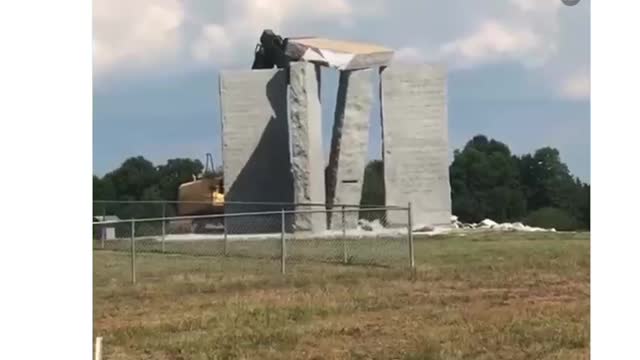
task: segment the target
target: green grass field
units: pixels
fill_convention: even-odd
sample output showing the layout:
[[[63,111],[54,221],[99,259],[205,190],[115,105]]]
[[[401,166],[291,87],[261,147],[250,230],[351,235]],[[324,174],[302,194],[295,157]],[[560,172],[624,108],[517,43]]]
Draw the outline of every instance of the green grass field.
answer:
[[[405,266],[405,249],[400,244],[387,241],[349,242],[349,252],[354,264],[381,263],[375,259],[393,259],[384,266],[344,265],[329,263],[342,257],[342,247],[336,242],[326,249],[318,242],[292,244],[286,276],[279,274],[278,243],[263,243],[265,257],[252,258],[246,242],[230,257],[192,255],[185,246],[172,254],[141,251],[137,256],[137,285],[130,285],[129,254],[114,249],[94,251],[94,336],[103,336],[105,359],[496,359],[585,359],[589,357],[589,273],[590,267],[589,234],[533,233],[471,233],[464,236],[453,235],[415,239],[416,276],[413,280]],[[203,254],[202,248],[192,253]]]

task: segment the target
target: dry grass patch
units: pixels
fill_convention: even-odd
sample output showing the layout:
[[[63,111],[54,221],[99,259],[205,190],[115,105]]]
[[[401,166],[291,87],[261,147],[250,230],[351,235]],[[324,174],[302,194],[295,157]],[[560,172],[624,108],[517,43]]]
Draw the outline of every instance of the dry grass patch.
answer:
[[[589,356],[589,234],[479,234],[416,240],[417,277],[412,281],[406,269],[337,265],[307,262],[294,263],[285,277],[277,274],[278,262],[266,259],[179,256],[156,254],[141,254],[139,283],[133,286],[128,283],[128,255],[122,252],[98,251],[94,252],[94,333],[104,337],[106,359],[480,359],[583,359]]]

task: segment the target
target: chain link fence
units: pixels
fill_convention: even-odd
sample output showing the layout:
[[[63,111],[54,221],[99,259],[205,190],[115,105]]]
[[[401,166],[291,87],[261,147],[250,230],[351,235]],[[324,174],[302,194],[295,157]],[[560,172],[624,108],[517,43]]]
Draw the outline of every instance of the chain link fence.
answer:
[[[171,259],[188,256],[199,259],[206,258],[206,266],[232,266],[236,269],[251,260],[253,269],[263,272],[279,272],[284,273],[295,271],[296,265],[310,262],[334,264],[393,267],[414,267],[410,214],[412,207],[361,207],[338,205],[328,208],[312,205],[301,206],[277,204],[269,204],[279,210],[252,212],[233,212],[215,215],[187,216],[164,216],[139,219],[120,219],[107,216],[94,216],[93,229],[93,246],[95,251],[112,251],[128,258],[127,265],[133,283],[139,278],[151,278],[161,266],[164,273],[172,264]],[[299,226],[301,218],[325,219],[319,223],[325,226],[313,231]],[[404,218],[408,220],[401,224],[390,224],[388,218]]]
[[[174,217],[182,215],[204,215],[212,213],[212,201],[180,201],[158,200],[93,200],[93,214],[94,218],[99,218],[107,216],[115,216],[121,219],[135,219],[169,217]],[[274,211],[300,209],[321,210],[326,208],[326,204],[316,203],[296,203],[260,202],[230,201],[226,200],[220,208],[224,208],[224,213],[235,213],[270,212]],[[338,206],[344,206],[348,208],[360,208],[360,205],[335,205]],[[201,214],[197,214],[201,210],[205,212]]]

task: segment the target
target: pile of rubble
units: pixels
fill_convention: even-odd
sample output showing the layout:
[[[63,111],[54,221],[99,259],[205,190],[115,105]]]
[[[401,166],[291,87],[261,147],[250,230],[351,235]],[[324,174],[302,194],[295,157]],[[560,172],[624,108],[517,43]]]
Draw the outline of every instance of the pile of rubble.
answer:
[[[380,220],[376,219],[372,221],[369,221],[365,219],[359,219],[358,222],[358,230],[369,231],[380,231],[384,229],[384,227],[380,222]]]
[[[464,223],[458,220],[458,216],[452,216],[451,219],[452,226],[456,229],[480,229],[502,231],[513,231],[536,232],[555,232],[556,230],[552,228],[548,229],[536,227],[532,227],[519,222],[511,223],[497,223],[490,219],[485,219],[478,223]]]
[[[555,232],[556,230],[552,228],[550,229],[528,226],[520,222],[510,223],[498,223],[490,219],[485,219],[478,223],[464,223],[458,220],[458,216],[451,216],[451,226],[441,226],[437,227],[425,226],[414,226],[411,232],[415,233],[436,234],[447,233],[453,230],[480,230],[503,231],[538,232]],[[384,225],[378,220],[369,221],[364,219],[359,219],[356,233],[383,233],[391,229],[386,229]],[[395,228],[396,231],[404,229],[401,228]]]

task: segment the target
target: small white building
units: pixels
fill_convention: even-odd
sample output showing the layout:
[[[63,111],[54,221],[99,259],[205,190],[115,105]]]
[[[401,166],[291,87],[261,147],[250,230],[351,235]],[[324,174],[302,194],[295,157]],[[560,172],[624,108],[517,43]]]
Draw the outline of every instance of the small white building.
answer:
[[[116,234],[115,224],[106,224],[101,226],[100,227],[99,240],[113,240],[117,239]],[[112,215],[108,215],[104,216],[93,216],[94,222],[115,221],[120,220],[118,216]]]

